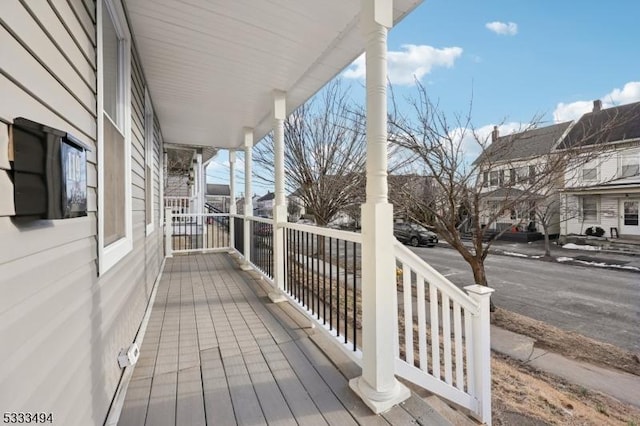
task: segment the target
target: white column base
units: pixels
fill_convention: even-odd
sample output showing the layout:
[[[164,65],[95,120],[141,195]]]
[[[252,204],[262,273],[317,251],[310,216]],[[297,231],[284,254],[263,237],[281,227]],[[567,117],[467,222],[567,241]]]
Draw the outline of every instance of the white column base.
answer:
[[[277,289],[270,292],[269,292],[268,296],[272,303],[279,303],[284,302],[288,300],[286,296],[278,289]]]
[[[250,271],[254,269],[252,265],[248,262],[244,261],[240,266],[240,269],[244,271]]]
[[[395,379],[395,384],[391,390],[384,392],[379,392],[374,389],[360,376],[349,381],[349,386],[375,414],[384,413],[394,406],[403,402],[411,396],[411,391],[404,385]]]

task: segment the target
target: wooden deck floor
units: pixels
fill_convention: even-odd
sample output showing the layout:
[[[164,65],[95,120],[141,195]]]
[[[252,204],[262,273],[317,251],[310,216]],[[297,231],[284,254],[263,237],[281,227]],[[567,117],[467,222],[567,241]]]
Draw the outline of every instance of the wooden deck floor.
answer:
[[[176,256],[167,260],[141,350],[141,355],[129,384],[119,422],[121,426],[206,425],[305,425],[408,424],[441,425],[449,424],[422,399],[414,394],[408,401],[379,416],[373,415],[348,387],[348,379],[360,375],[360,369],[333,345],[324,334],[303,325],[309,324],[294,307],[285,302],[277,305],[270,302],[260,281],[251,274],[238,270],[235,260],[226,254]]]

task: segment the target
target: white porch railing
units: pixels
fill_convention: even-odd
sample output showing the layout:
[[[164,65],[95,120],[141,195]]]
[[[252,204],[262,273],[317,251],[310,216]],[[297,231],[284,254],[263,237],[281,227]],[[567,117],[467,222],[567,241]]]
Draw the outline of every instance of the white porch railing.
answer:
[[[229,250],[230,245],[229,222],[229,214],[199,213],[173,214],[171,210],[167,209],[165,215],[166,220],[165,225],[165,240],[167,257],[174,253],[180,253]]]
[[[491,413],[489,317],[489,296],[493,290],[480,286],[472,286],[464,288],[471,294],[466,294],[402,244],[396,241],[395,250],[399,288],[404,302],[398,306],[398,358],[396,362],[396,374],[440,396],[468,409],[480,420],[491,425]]]
[[[397,240],[394,249],[398,274],[397,284],[403,303],[392,302],[398,307],[396,335],[397,351],[395,370],[397,375],[469,410],[480,420],[487,424],[491,424],[491,412],[489,318],[489,295],[493,290],[478,286],[467,287],[468,294],[458,288]],[[357,363],[361,362],[362,311],[361,306],[361,254],[362,234],[300,224],[284,223],[284,290],[289,299],[324,331],[336,338],[341,348]],[[272,285],[274,276],[273,219],[224,214],[170,214],[167,210],[167,240],[172,245],[166,251],[176,253],[198,251],[235,250]],[[250,247],[244,247],[244,219],[249,219]],[[233,235],[230,235],[230,220],[234,220]]]

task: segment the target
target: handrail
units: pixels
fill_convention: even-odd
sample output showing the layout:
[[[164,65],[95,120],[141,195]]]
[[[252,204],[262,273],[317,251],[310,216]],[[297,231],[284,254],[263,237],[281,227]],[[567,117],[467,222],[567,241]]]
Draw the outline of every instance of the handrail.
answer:
[[[172,217],[222,217],[229,217],[229,213],[173,213]]]
[[[253,216],[249,216],[246,218],[252,221],[273,225],[273,219],[259,217]]]
[[[301,224],[285,222],[287,223],[278,224],[283,228],[307,232],[327,237],[340,239],[357,243],[362,243],[362,234],[349,231],[339,230],[324,227]]]
[[[474,315],[479,314],[479,306],[465,293],[413,252],[397,240],[395,242],[395,252],[398,259],[408,265],[410,268],[423,277],[431,284],[448,295],[452,299],[463,307],[468,310]]]

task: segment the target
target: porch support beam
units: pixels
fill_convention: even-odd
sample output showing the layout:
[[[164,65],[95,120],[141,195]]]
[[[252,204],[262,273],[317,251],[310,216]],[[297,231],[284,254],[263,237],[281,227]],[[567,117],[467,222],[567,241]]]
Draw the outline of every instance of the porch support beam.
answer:
[[[362,223],[362,318],[363,322],[362,361],[362,376],[352,379],[349,383],[353,391],[377,414],[385,411],[410,397],[410,391],[395,378],[395,333],[397,313],[395,274],[395,257],[389,254],[389,247],[393,247],[394,239],[392,231],[393,221],[393,207],[388,203],[387,174],[387,30],[392,26],[393,10],[393,0],[362,0],[361,23],[366,45],[367,160],[366,165],[366,202],[361,207]]]
[[[253,128],[244,128],[244,156],[245,186],[244,209],[244,240],[243,244],[244,252],[244,261],[240,268],[244,270],[249,270],[253,269],[250,263],[250,249],[251,245],[250,222],[248,218],[253,215],[252,192],[252,150],[254,141]]]
[[[282,302],[286,300],[284,293],[284,278],[285,273],[284,266],[284,229],[281,225],[287,220],[284,173],[284,121],[286,118],[286,93],[275,89],[274,94],[274,119],[273,123],[274,141],[275,194],[275,204],[273,210],[273,244],[274,280],[275,288],[269,294],[270,300],[275,303]]]
[[[236,153],[233,149],[228,152],[229,160],[229,185],[230,189],[229,206],[229,244],[230,250],[233,250],[235,238],[235,220],[232,216],[236,214],[237,210],[235,200],[235,171]]]

